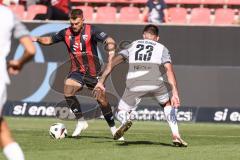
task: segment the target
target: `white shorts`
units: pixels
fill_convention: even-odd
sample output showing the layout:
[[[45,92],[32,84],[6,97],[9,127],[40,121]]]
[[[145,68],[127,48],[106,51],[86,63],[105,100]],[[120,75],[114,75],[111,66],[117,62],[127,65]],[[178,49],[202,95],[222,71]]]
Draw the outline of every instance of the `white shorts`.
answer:
[[[153,91],[148,89],[152,87],[147,86],[146,87],[145,91],[140,91],[134,90],[127,88],[125,90],[121,100],[120,101],[118,107],[119,110],[124,110],[128,112],[132,110],[135,110],[137,106],[140,102],[142,97],[155,97],[159,104],[165,104],[170,98],[170,94],[166,87],[167,86],[157,86],[157,88],[152,86]],[[138,87],[142,89],[145,87]]]
[[[2,117],[2,111],[5,103],[7,99],[7,87],[5,83],[0,83],[0,117]]]

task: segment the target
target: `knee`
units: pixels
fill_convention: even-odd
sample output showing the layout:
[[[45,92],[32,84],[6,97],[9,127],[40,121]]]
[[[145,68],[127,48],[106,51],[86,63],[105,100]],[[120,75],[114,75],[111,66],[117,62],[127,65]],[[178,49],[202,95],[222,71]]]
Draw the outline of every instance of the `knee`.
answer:
[[[167,106],[171,106],[171,103],[168,99],[168,101],[161,103],[159,103],[162,108],[163,106],[163,108]]]
[[[64,88],[64,96],[67,97],[75,96],[76,93],[78,89],[76,89],[78,88],[70,85],[65,85]]]

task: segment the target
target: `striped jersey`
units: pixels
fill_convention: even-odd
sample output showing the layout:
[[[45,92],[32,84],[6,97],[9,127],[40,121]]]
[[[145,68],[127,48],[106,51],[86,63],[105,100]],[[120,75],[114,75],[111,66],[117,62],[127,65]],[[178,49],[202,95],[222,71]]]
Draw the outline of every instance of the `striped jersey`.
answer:
[[[53,43],[56,43],[62,41],[66,44],[70,58],[71,62],[71,72],[76,71],[78,71],[85,75],[91,76],[94,77],[98,76],[101,70],[101,67],[97,50],[97,43],[100,42],[102,43],[107,39],[108,35],[94,26],[89,24],[84,24],[82,29],[80,33],[76,33],[72,31],[71,27],[66,28],[53,35],[52,36]]]

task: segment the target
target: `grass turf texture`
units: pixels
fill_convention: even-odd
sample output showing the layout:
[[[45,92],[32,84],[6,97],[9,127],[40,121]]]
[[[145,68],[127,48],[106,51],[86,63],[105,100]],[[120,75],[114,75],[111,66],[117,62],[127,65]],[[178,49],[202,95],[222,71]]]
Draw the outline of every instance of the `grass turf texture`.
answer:
[[[182,123],[180,125],[182,136],[190,145],[186,148],[172,147],[170,131],[166,122],[146,122],[134,121],[132,128],[125,134],[126,143],[114,141],[104,120],[93,120],[89,121],[89,128],[84,132],[83,132],[81,137],[77,139],[69,137],[62,140],[55,140],[50,138],[48,131],[50,125],[56,122],[64,123],[67,127],[70,136],[75,126],[75,122],[71,121],[63,121],[55,119],[37,118],[10,118],[6,118],[14,136],[17,141],[21,146],[25,154],[26,160],[74,160],[78,159],[85,160],[125,160],[129,159],[140,160],[218,160],[224,160],[228,159],[235,160],[240,159],[240,125],[224,124],[204,124]],[[0,153],[0,160],[4,159],[3,155]]]

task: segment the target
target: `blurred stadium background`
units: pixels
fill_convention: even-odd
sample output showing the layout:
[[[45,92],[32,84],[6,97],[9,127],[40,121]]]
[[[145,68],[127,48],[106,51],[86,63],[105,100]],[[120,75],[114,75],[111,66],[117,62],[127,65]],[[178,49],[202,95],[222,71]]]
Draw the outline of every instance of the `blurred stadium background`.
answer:
[[[195,24],[206,25],[232,25],[239,18],[239,12],[240,0],[165,0],[168,6],[169,11],[171,16],[171,23],[176,24],[190,24],[197,25]],[[81,8],[85,13],[86,20],[89,22],[103,23],[128,23],[139,24],[143,23],[142,11],[146,4],[147,0],[71,0],[72,8]],[[41,5],[34,5],[26,6],[26,1],[20,0],[20,5],[13,5],[8,6],[23,20],[32,20],[36,14],[41,13],[46,13],[48,7]]]
[[[182,106],[179,111],[179,121],[207,122],[228,122],[239,123],[240,119],[239,99],[240,91],[238,87],[240,81],[239,68],[240,50],[239,39],[240,29],[236,22],[239,16],[240,0],[167,0],[168,8],[172,20],[170,24],[163,23],[159,25],[161,42],[169,48],[172,54],[172,58],[174,63],[182,101]],[[5,115],[28,116],[50,116],[54,117],[54,109],[63,99],[62,93],[63,85],[63,81],[68,71],[68,55],[65,47],[61,44],[54,45],[49,47],[40,46],[36,44],[37,48],[37,54],[33,63],[28,64],[32,67],[28,67],[18,76],[12,78],[12,84],[9,88],[9,100],[4,111]],[[142,0],[117,0],[113,1],[105,0],[93,0],[89,1],[81,0],[71,0],[72,8],[83,8],[87,23],[93,23],[105,31],[117,41],[119,48],[130,41],[141,38],[141,31],[146,22],[141,21],[141,13],[146,1]],[[46,12],[46,6],[40,5],[31,5],[27,7],[23,0],[19,5],[13,4],[9,6],[22,20],[31,32],[31,35],[40,36],[52,34],[67,26],[68,21],[35,21],[31,19],[38,13],[42,13]],[[124,79],[127,68],[126,64],[116,69],[107,83],[111,104],[115,107],[122,93],[125,83]],[[154,101],[148,98],[141,105],[135,116],[136,119],[155,120],[164,120],[161,110]],[[96,104],[87,92],[81,98],[84,107],[88,110],[90,104],[94,112],[96,109]],[[12,52],[9,58],[17,58],[23,53],[21,48],[15,40],[12,46]],[[103,62],[106,58],[103,47],[100,44],[99,50],[102,55]]]
[[[185,139],[196,149],[186,151],[177,151],[177,156],[170,156],[169,159],[223,159],[235,159],[239,150],[239,126],[230,123],[240,124],[240,103],[239,99],[240,65],[240,28],[238,24],[240,7],[240,0],[166,0],[172,22],[159,25],[161,43],[168,47],[172,55],[182,102],[182,106],[177,114],[180,122],[196,122],[229,123],[227,125],[185,123],[181,125]],[[33,126],[25,131],[33,141],[36,134],[34,130],[39,130],[40,138],[47,136],[47,127],[57,119],[27,119],[18,117],[55,117],[56,107],[60,107],[60,112],[64,113],[64,119],[72,116],[63,106],[59,106],[63,100],[62,90],[64,77],[68,70],[68,55],[65,47],[61,43],[53,46],[47,47],[37,45],[37,54],[33,62],[28,65],[18,77],[12,77],[12,84],[8,90],[8,101],[5,106],[4,115],[17,117],[9,120],[15,134],[21,143],[26,144],[21,129],[25,127],[32,121],[36,123],[43,123],[41,127]],[[72,7],[83,9],[87,23],[92,23],[104,30],[120,44],[136,39],[141,38],[141,31],[146,23],[142,19],[142,12],[147,0],[71,0]],[[54,33],[69,25],[67,21],[34,21],[33,17],[37,14],[46,12],[46,7],[41,5],[34,5],[26,6],[26,1],[20,1],[20,5],[14,4],[8,5],[27,26],[33,36],[41,36]],[[113,72],[107,83],[108,96],[113,107],[116,106],[125,86],[124,81],[127,66],[123,64]],[[164,121],[162,109],[150,98],[146,98],[140,105],[139,109],[133,114],[135,119],[139,120]],[[90,110],[89,119],[97,116],[98,110],[95,102],[87,92],[78,97],[86,112]],[[154,130],[156,122],[138,122],[134,131],[143,133],[143,135],[135,135],[132,130],[132,138],[140,141],[142,137],[147,136]],[[17,41],[13,40],[12,51],[8,59],[19,57],[23,52]],[[86,140],[82,143],[90,145],[93,134],[99,132],[95,129],[89,130],[90,137],[85,134]],[[28,151],[27,156],[36,158],[30,149],[34,144],[24,147]],[[115,146],[114,156],[126,152]],[[132,142],[132,147],[131,151],[136,152],[139,143]],[[143,142],[140,148],[144,150],[149,146],[148,142]],[[102,54],[103,61],[105,61],[103,46],[99,45],[99,50]],[[165,148],[161,154],[168,156],[172,153]],[[150,126],[146,132],[138,128],[142,126]],[[86,159],[97,151],[87,153],[83,155]],[[45,142],[54,148],[56,142]],[[151,138],[149,143],[162,140]],[[217,149],[221,148],[220,143],[223,147],[230,146],[222,151]],[[163,141],[168,142],[168,138],[163,135]],[[23,120],[18,127],[15,123],[19,121]],[[100,137],[105,135],[100,128]],[[70,140],[60,143],[75,143]],[[229,132],[223,132],[222,128],[226,128]],[[211,155],[215,150],[219,154]],[[108,143],[106,147],[113,147]],[[100,156],[95,158],[105,159]],[[102,126],[102,122],[96,121]],[[152,144],[152,148],[158,148]],[[207,153],[203,157],[202,152]],[[158,157],[152,155],[152,159]],[[142,160],[143,157],[136,157]],[[16,133],[20,133],[19,138]],[[145,155],[150,156],[150,152]],[[63,154],[58,151],[58,155]],[[168,146],[163,144],[159,146]],[[230,153],[233,153],[231,158]]]

